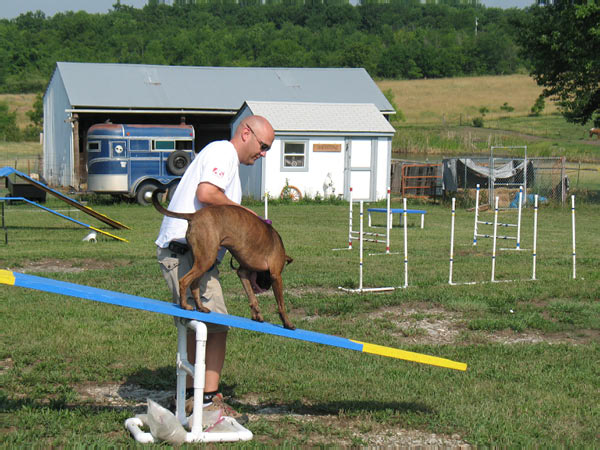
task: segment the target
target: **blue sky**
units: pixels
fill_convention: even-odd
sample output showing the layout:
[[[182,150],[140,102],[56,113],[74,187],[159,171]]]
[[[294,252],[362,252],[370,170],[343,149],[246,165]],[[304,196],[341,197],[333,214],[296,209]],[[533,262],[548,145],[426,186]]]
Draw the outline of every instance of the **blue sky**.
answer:
[[[111,9],[116,0],[0,0],[0,18],[5,18],[10,19],[27,12],[40,10],[44,12],[47,16],[51,16],[59,12],[84,10],[90,13],[105,13]],[[532,4],[535,0],[482,0],[486,6],[507,8],[514,7],[525,7]],[[121,0],[121,4],[128,5],[138,8],[142,7],[146,4],[147,0]]]

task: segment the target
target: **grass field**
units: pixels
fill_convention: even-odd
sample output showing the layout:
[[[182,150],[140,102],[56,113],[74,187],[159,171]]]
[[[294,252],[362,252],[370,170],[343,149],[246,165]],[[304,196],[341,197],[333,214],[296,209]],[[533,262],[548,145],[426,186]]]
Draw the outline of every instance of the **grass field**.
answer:
[[[572,280],[571,215],[568,208],[541,207],[539,217],[537,281],[531,281],[532,210],[524,211],[522,247],[530,250],[497,252],[496,278],[515,282],[490,283],[491,242],[487,239],[472,247],[473,213],[460,206],[457,211],[454,282],[479,281],[474,285],[448,286],[450,212],[448,206],[412,203],[408,205],[428,210],[424,229],[419,228],[417,218],[408,218],[409,288],[383,294],[341,294],[337,286],[356,287],[358,282],[358,251],[330,251],[347,243],[347,204],[270,204],[269,215],[295,261],[285,270],[286,302],[297,327],[466,362],[470,366],[465,373],[232,329],[222,387],[249,416],[255,439],[243,446],[457,445],[520,447],[596,447],[600,438],[599,352],[600,298],[597,205],[577,205],[577,280]],[[175,330],[169,317],[7,286],[0,287],[2,342],[0,349],[0,446],[126,446],[133,442],[123,426],[124,420],[145,409],[146,396],[163,401],[175,387]],[[5,211],[8,239],[0,254],[0,267],[161,300],[170,297],[156,263],[153,243],[162,218],[153,209],[131,204],[114,204],[101,199],[92,205],[96,210],[132,227],[132,231],[110,231],[131,241],[127,244],[101,237],[96,244],[81,242],[88,230],[24,205],[8,205]],[[402,255],[365,257],[365,287],[403,285]],[[228,258],[222,266],[222,280],[230,313],[249,317],[247,302]],[[268,321],[279,323],[271,292],[258,298]],[[50,199],[47,206],[104,229],[103,225]],[[392,229],[392,251],[402,251],[402,228]],[[502,212],[502,219],[514,220],[514,212]]]

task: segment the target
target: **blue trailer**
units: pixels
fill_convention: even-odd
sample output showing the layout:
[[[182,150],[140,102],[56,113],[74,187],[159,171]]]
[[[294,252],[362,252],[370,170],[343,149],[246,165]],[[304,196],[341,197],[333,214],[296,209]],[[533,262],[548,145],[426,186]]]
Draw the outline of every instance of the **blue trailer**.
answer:
[[[195,155],[194,146],[194,128],[190,125],[140,125],[103,123],[94,125],[88,129],[86,142],[88,178],[88,191],[120,195],[136,199],[140,205],[149,205],[152,192],[158,188],[167,189],[171,195],[183,174]]]

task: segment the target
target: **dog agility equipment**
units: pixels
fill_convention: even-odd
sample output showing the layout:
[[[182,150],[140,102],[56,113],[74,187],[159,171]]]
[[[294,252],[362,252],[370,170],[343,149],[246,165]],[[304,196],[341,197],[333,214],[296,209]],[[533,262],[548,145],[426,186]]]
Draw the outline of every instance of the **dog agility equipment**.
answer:
[[[129,227],[106,216],[86,206],[55,190],[50,188],[46,185],[11,167],[8,166],[0,168],[0,177],[6,177],[12,174],[19,177],[38,188],[54,196],[70,205],[116,229],[130,229]]]
[[[211,312],[207,313],[186,310],[171,302],[162,301],[25,274],[0,269],[0,283],[4,284],[101,302],[119,306],[153,312],[191,320],[178,326],[177,385],[177,416],[182,424],[187,424],[184,411],[186,374],[194,375],[194,409],[192,431],[186,435],[186,442],[206,442],[247,440],[252,438],[252,433],[230,419],[224,424],[229,426],[228,431],[220,431],[215,428],[210,432],[202,432],[202,403],[204,384],[206,329],[204,321],[279,336],[337,347],[462,371],[467,369],[467,364],[446,359],[319,333],[300,329],[290,330],[274,324],[258,322],[245,318]],[[193,367],[187,360],[186,337],[186,326],[196,329],[196,345],[197,353],[196,362]],[[152,442],[152,436],[142,432],[139,427],[143,425],[142,419],[136,417],[126,420],[126,426],[140,442]]]
[[[0,197],[0,201],[23,201],[36,207],[67,220],[68,220],[81,226],[92,230],[96,232],[120,241],[127,242],[127,240],[114,235],[110,233],[104,231],[85,223],[79,221],[72,218],[59,213],[58,212],[23,197]],[[2,227],[5,228],[4,219],[4,213],[2,216]]]
[[[520,185],[518,197],[518,213],[517,224],[505,223],[499,223],[496,225],[503,227],[517,227],[517,236],[510,236],[504,235],[500,236],[496,235],[496,239],[516,240],[516,248],[512,249],[502,249],[505,250],[521,250],[520,243],[521,222],[523,198],[523,187]],[[480,185],[477,183],[476,190],[476,196],[475,215],[473,239],[473,245],[477,246],[477,237],[492,238],[494,235],[482,234],[478,234],[478,224],[487,225],[493,225],[493,222],[481,221],[479,220],[479,209]]]

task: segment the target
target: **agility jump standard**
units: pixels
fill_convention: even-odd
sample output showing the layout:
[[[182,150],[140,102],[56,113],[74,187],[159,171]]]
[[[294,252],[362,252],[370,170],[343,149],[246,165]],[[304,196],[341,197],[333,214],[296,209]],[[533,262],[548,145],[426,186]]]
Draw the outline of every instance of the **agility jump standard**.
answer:
[[[451,226],[450,243],[449,276],[449,285],[466,284],[477,284],[477,282],[471,282],[455,283],[453,280],[454,244],[455,222],[455,198],[452,198]],[[491,236],[493,240],[492,257],[491,282],[498,282],[495,279],[496,253],[497,229],[500,224],[498,222],[498,204],[499,198],[496,196],[495,201],[493,229],[493,235]],[[538,196],[537,193],[534,197],[534,214],[533,237],[533,248],[532,255],[533,259],[532,266],[532,280],[536,280],[537,236],[538,212]],[[507,282],[511,280],[503,280]]]
[[[497,223],[497,226],[506,227],[517,227],[517,236],[508,236],[506,235],[500,236],[495,235],[497,239],[516,240],[516,248],[512,249],[502,249],[505,250],[521,250],[520,243],[521,220],[522,212],[523,191],[523,187],[520,185],[518,197],[518,217],[517,224],[505,223]],[[473,240],[473,246],[477,246],[477,237],[492,238],[492,235],[484,234],[478,234],[478,224],[487,225],[495,225],[491,222],[483,221],[478,220],[479,216],[480,185],[476,184],[476,197],[475,214]]]
[[[391,190],[388,186],[387,195],[386,234],[379,233],[365,232],[363,230],[357,231],[353,230],[353,190],[351,186],[349,189],[349,223],[348,244],[348,248],[339,248],[333,249],[334,251],[343,250],[352,250],[352,240],[360,240],[364,236],[372,236],[372,238],[363,239],[368,242],[386,244],[386,250],[385,254],[390,254],[390,234],[391,222],[390,220],[391,216],[390,212]],[[378,238],[382,238],[385,237],[385,241]],[[371,257],[377,254],[370,254]],[[360,237],[355,235],[360,234]]]

